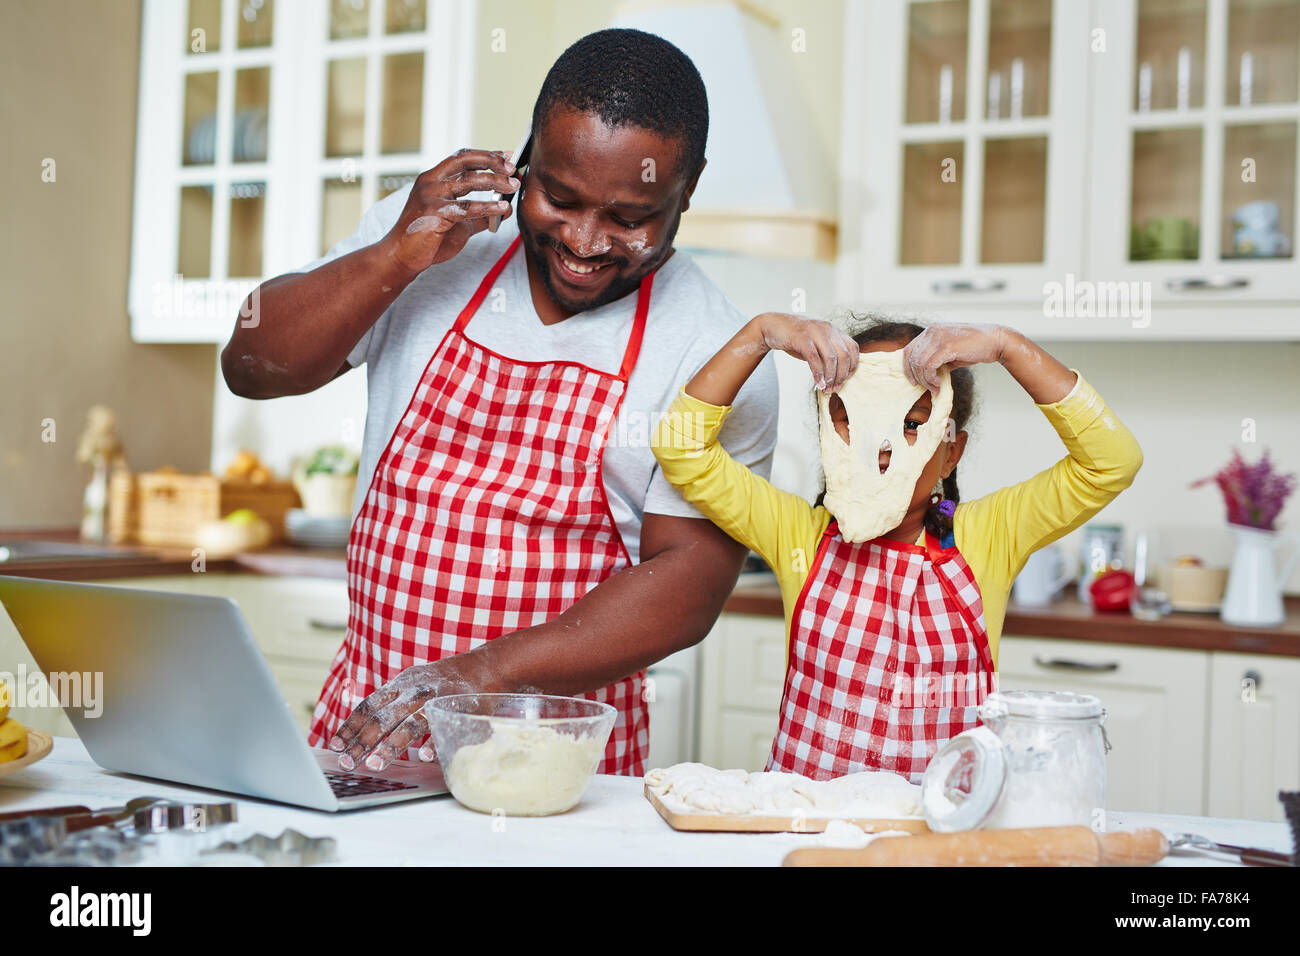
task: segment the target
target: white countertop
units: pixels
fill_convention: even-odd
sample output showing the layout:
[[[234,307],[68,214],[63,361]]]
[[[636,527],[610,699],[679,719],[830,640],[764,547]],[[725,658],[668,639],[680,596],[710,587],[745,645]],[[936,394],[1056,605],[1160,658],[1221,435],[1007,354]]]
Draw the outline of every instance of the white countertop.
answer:
[[[91,761],[79,739],[56,736],[53,752],[41,761],[0,780],[0,812],[79,804],[95,809],[121,804],[142,794],[201,803],[237,799],[239,823],[218,829],[198,839],[241,839],[257,831],[274,837],[287,827],[311,836],[332,836],[337,840],[339,863],[362,865],[577,865],[604,866],[779,865],[791,848],[822,845],[820,834],[737,834],[679,833],[669,828],[643,796],[641,778],[597,775],[579,806],[563,815],[539,818],[495,818],[464,809],[450,795],[333,814],[188,788],[105,771]],[[1113,811],[1109,815],[1111,829],[1153,826],[1169,832],[1188,831],[1224,842],[1286,852],[1292,851],[1289,827],[1284,823]],[[1227,859],[1197,854],[1177,854],[1161,865],[1230,865]]]

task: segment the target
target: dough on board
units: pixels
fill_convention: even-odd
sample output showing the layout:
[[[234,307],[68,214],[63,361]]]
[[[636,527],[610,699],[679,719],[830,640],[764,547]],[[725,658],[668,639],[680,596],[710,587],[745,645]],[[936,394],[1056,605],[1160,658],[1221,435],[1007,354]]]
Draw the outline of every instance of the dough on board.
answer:
[[[816,781],[798,774],[778,772],[749,772],[742,770],[719,770],[703,764],[689,762],[651,771],[645,775],[645,783],[665,805],[680,812],[746,815],[790,815],[796,812],[819,817],[851,817],[861,819],[922,817],[921,788],[899,775],[887,772],[864,771],[825,781]]]

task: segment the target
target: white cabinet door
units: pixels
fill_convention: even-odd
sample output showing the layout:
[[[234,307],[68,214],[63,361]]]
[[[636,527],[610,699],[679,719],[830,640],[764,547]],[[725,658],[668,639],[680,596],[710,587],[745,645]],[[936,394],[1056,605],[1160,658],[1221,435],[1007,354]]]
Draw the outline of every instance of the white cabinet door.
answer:
[[[1206,812],[1211,816],[1272,820],[1284,819],[1277,795],[1279,790],[1300,790],[1300,663],[1298,659],[1222,653],[1211,653],[1209,758],[1208,803]]]
[[[1259,304],[1232,322],[1235,337],[1299,332],[1294,307],[1300,296],[1300,269],[1296,265],[1296,226],[1300,212],[1300,166],[1297,162],[1300,86],[1297,82],[1299,0],[1255,4],[1220,0],[1098,0],[1096,29],[1104,30],[1106,51],[1097,53],[1092,105],[1092,180],[1089,227],[1091,272],[1114,283],[1147,282],[1157,308],[1152,319],[1176,333],[1180,323],[1194,333],[1205,307]]]
[[[1202,815],[1205,811],[1204,796],[1209,655],[1203,652],[1003,635],[1001,642],[999,680],[1000,689],[1064,690],[1098,696],[1107,712],[1105,727],[1112,747],[1107,759],[1107,809]]]
[[[763,770],[777,729],[779,709],[786,671],[785,650],[786,638],[783,618],[763,615],[723,614],[702,645],[700,715],[700,761],[715,767]]]
[[[769,714],[731,709],[724,711],[720,725],[723,746],[717,751],[717,761],[710,764],[722,769],[744,769],[750,771],[761,771],[765,769],[778,726],[778,714],[775,706]]]
[[[223,342],[238,319],[253,326],[259,319],[254,310],[242,311],[245,296],[264,279],[302,266],[351,233],[365,209],[465,143],[469,129],[477,4],[472,0],[429,0],[419,3],[325,2],[245,4],[242,0],[147,0],[143,3],[131,265],[128,299],[132,338],[146,342]]]
[[[996,308],[1012,302],[1039,308],[1045,281],[1081,272],[1083,200],[1085,191],[1085,123],[1088,75],[1088,5],[1074,0],[1028,0],[1015,4],[986,0],[878,0],[846,8],[842,210],[842,298],[941,309]]]

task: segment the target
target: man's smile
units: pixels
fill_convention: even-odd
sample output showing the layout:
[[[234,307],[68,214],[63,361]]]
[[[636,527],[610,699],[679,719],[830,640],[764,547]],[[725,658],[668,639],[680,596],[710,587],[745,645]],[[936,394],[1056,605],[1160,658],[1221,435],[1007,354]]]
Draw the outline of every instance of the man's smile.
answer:
[[[549,255],[556,266],[555,273],[568,285],[577,287],[588,288],[599,284],[607,278],[606,272],[617,263],[606,259],[584,258],[575,257],[548,241],[546,245]]]

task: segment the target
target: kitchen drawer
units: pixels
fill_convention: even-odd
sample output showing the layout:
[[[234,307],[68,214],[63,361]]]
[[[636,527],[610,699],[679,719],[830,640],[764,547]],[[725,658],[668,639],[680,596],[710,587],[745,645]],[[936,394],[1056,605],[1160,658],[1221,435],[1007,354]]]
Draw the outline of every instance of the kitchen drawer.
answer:
[[[775,714],[780,704],[786,673],[786,636],[783,618],[754,615],[726,615],[720,621],[726,621],[718,636],[721,642],[722,672],[722,706],[756,709]]]
[[[1210,654],[1210,695],[1209,766],[1212,770],[1207,782],[1207,815],[1279,821],[1285,819],[1277,796],[1278,790],[1300,790],[1300,660],[1218,652]]]
[[[1209,654],[1204,652],[1006,635],[1001,640],[999,689],[1063,690],[1098,696],[1107,712],[1105,727],[1112,747],[1107,759],[1107,805],[1109,809],[1203,815],[1207,728],[1206,704],[1209,678]]]

